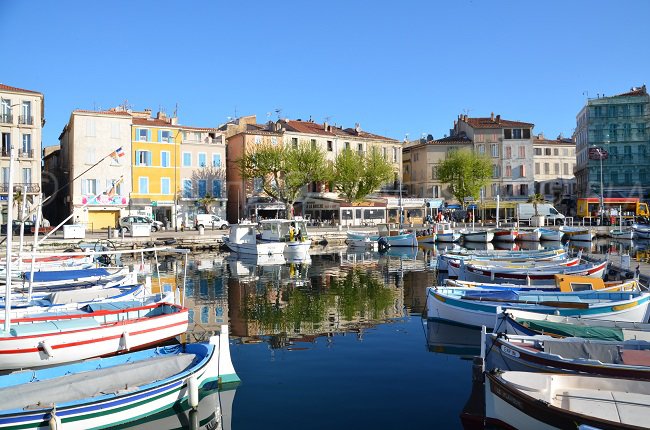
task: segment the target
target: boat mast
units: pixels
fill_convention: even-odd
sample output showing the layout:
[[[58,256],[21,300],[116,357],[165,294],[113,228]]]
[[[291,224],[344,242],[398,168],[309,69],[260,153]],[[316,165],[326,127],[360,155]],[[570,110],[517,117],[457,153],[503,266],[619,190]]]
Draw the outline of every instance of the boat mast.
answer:
[[[6,284],[5,297],[5,314],[4,329],[6,333],[9,333],[11,324],[10,318],[11,302],[11,297],[12,263],[11,259],[12,255],[12,244],[13,222],[13,205],[14,201],[13,190],[13,175],[14,155],[13,144],[10,144],[9,151],[9,163],[7,197],[7,214],[6,249],[6,256],[5,279]]]

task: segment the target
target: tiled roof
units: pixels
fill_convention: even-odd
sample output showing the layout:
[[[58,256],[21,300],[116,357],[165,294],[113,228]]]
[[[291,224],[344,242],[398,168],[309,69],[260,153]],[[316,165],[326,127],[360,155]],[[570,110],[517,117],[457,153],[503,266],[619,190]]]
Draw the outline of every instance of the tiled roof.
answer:
[[[79,109],[76,109],[72,112],[75,113],[89,113],[99,115],[112,115],[127,116],[131,116],[131,114],[126,111],[116,111],[112,110],[98,111]]]
[[[533,136],[533,144],[538,145],[544,144],[545,145],[574,145],[576,144],[572,139],[568,138],[558,138],[553,140],[544,138],[543,137]]]
[[[42,95],[42,93],[36,91],[28,90],[10,86],[5,85],[0,83],[0,89],[1,91],[20,92],[25,92],[29,93],[40,94]]]
[[[501,119],[498,116],[494,118],[489,117],[485,118],[472,118],[468,117],[463,119],[462,120],[474,128],[482,128],[486,129],[495,128],[527,127],[533,127],[534,124],[525,122],[513,121]]]
[[[643,86],[639,87],[633,87],[630,91],[625,93],[619,94],[616,96],[640,96],[647,95],[646,87],[645,83]]]
[[[150,126],[154,127],[173,128],[182,128],[178,125],[171,125],[168,121],[157,119],[151,118],[147,119],[139,118],[133,118],[133,124],[136,125]]]
[[[217,128],[207,127],[197,127],[181,125],[178,125],[178,127],[184,130],[187,129],[187,130],[206,131],[217,131]]]
[[[402,149],[405,151],[409,151],[412,149],[416,149],[424,147],[428,145],[468,145],[473,143],[472,140],[465,136],[454,135],[454,136],[445,137],[440,139],[428,140],[423,140],[423,139],[410,142]]]
[[[343,129],[332,125],[328,125],[327,130],[324,124],[309,121],[287,120],[282,121],[287,130],[300,133],[329,136],[350,137],[348,138],[357,137],[375,140],[385,140],[398,143],[398,140],[366,132],[361,130],[357,133],[356,129],[350,128]]]

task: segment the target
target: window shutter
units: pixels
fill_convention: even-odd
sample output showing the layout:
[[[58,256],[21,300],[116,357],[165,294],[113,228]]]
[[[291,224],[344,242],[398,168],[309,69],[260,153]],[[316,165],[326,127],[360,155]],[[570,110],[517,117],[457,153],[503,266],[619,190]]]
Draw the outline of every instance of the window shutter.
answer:
[[[149,129],[147,129],[147,141],[151,141],[151,130]]]

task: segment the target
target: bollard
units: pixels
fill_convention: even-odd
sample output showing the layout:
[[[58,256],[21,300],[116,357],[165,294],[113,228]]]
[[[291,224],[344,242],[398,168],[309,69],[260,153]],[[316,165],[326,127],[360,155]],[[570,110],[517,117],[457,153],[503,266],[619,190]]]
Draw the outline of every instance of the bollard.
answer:
[[[108,230],[108,237],[106,238],[111,239],[112,237],[112,229],[109,225]]]
[[[204,230],[205,232],[204,226],[200,225],[198,228],[198,234],[200,235],[204,235]]]

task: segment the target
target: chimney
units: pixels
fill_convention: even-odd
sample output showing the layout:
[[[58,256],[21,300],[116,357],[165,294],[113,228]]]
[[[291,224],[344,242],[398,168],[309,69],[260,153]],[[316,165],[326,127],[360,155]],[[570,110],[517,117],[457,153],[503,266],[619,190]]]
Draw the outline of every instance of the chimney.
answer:
[[[494,112],[491,112],[491,121],[494,121],[495,117],[494,116]]]
[[[499,125],[500,121],[500,115],[497,115],[496,117],[496,121]]]
[[[172,125],[177,125],[178,123],[178,118],[176,117],[173,117],[169,118],[169,123]]]
[[[166,114],[164,112],[160,111],[158,111],[156,117],[156,119],[162,120],[166,120],[167,118]]]
[[[466,123],[467,121],[467,117],[466,113],[463,117],[463,119]]]
[[[359,134],[361,130],[360,126],[360,123],[355,123],[355,131],[358,135]]]
[[[329,125],[327,121],[326,120],[323,124],[324,131],[328,132],[329,130]]]

